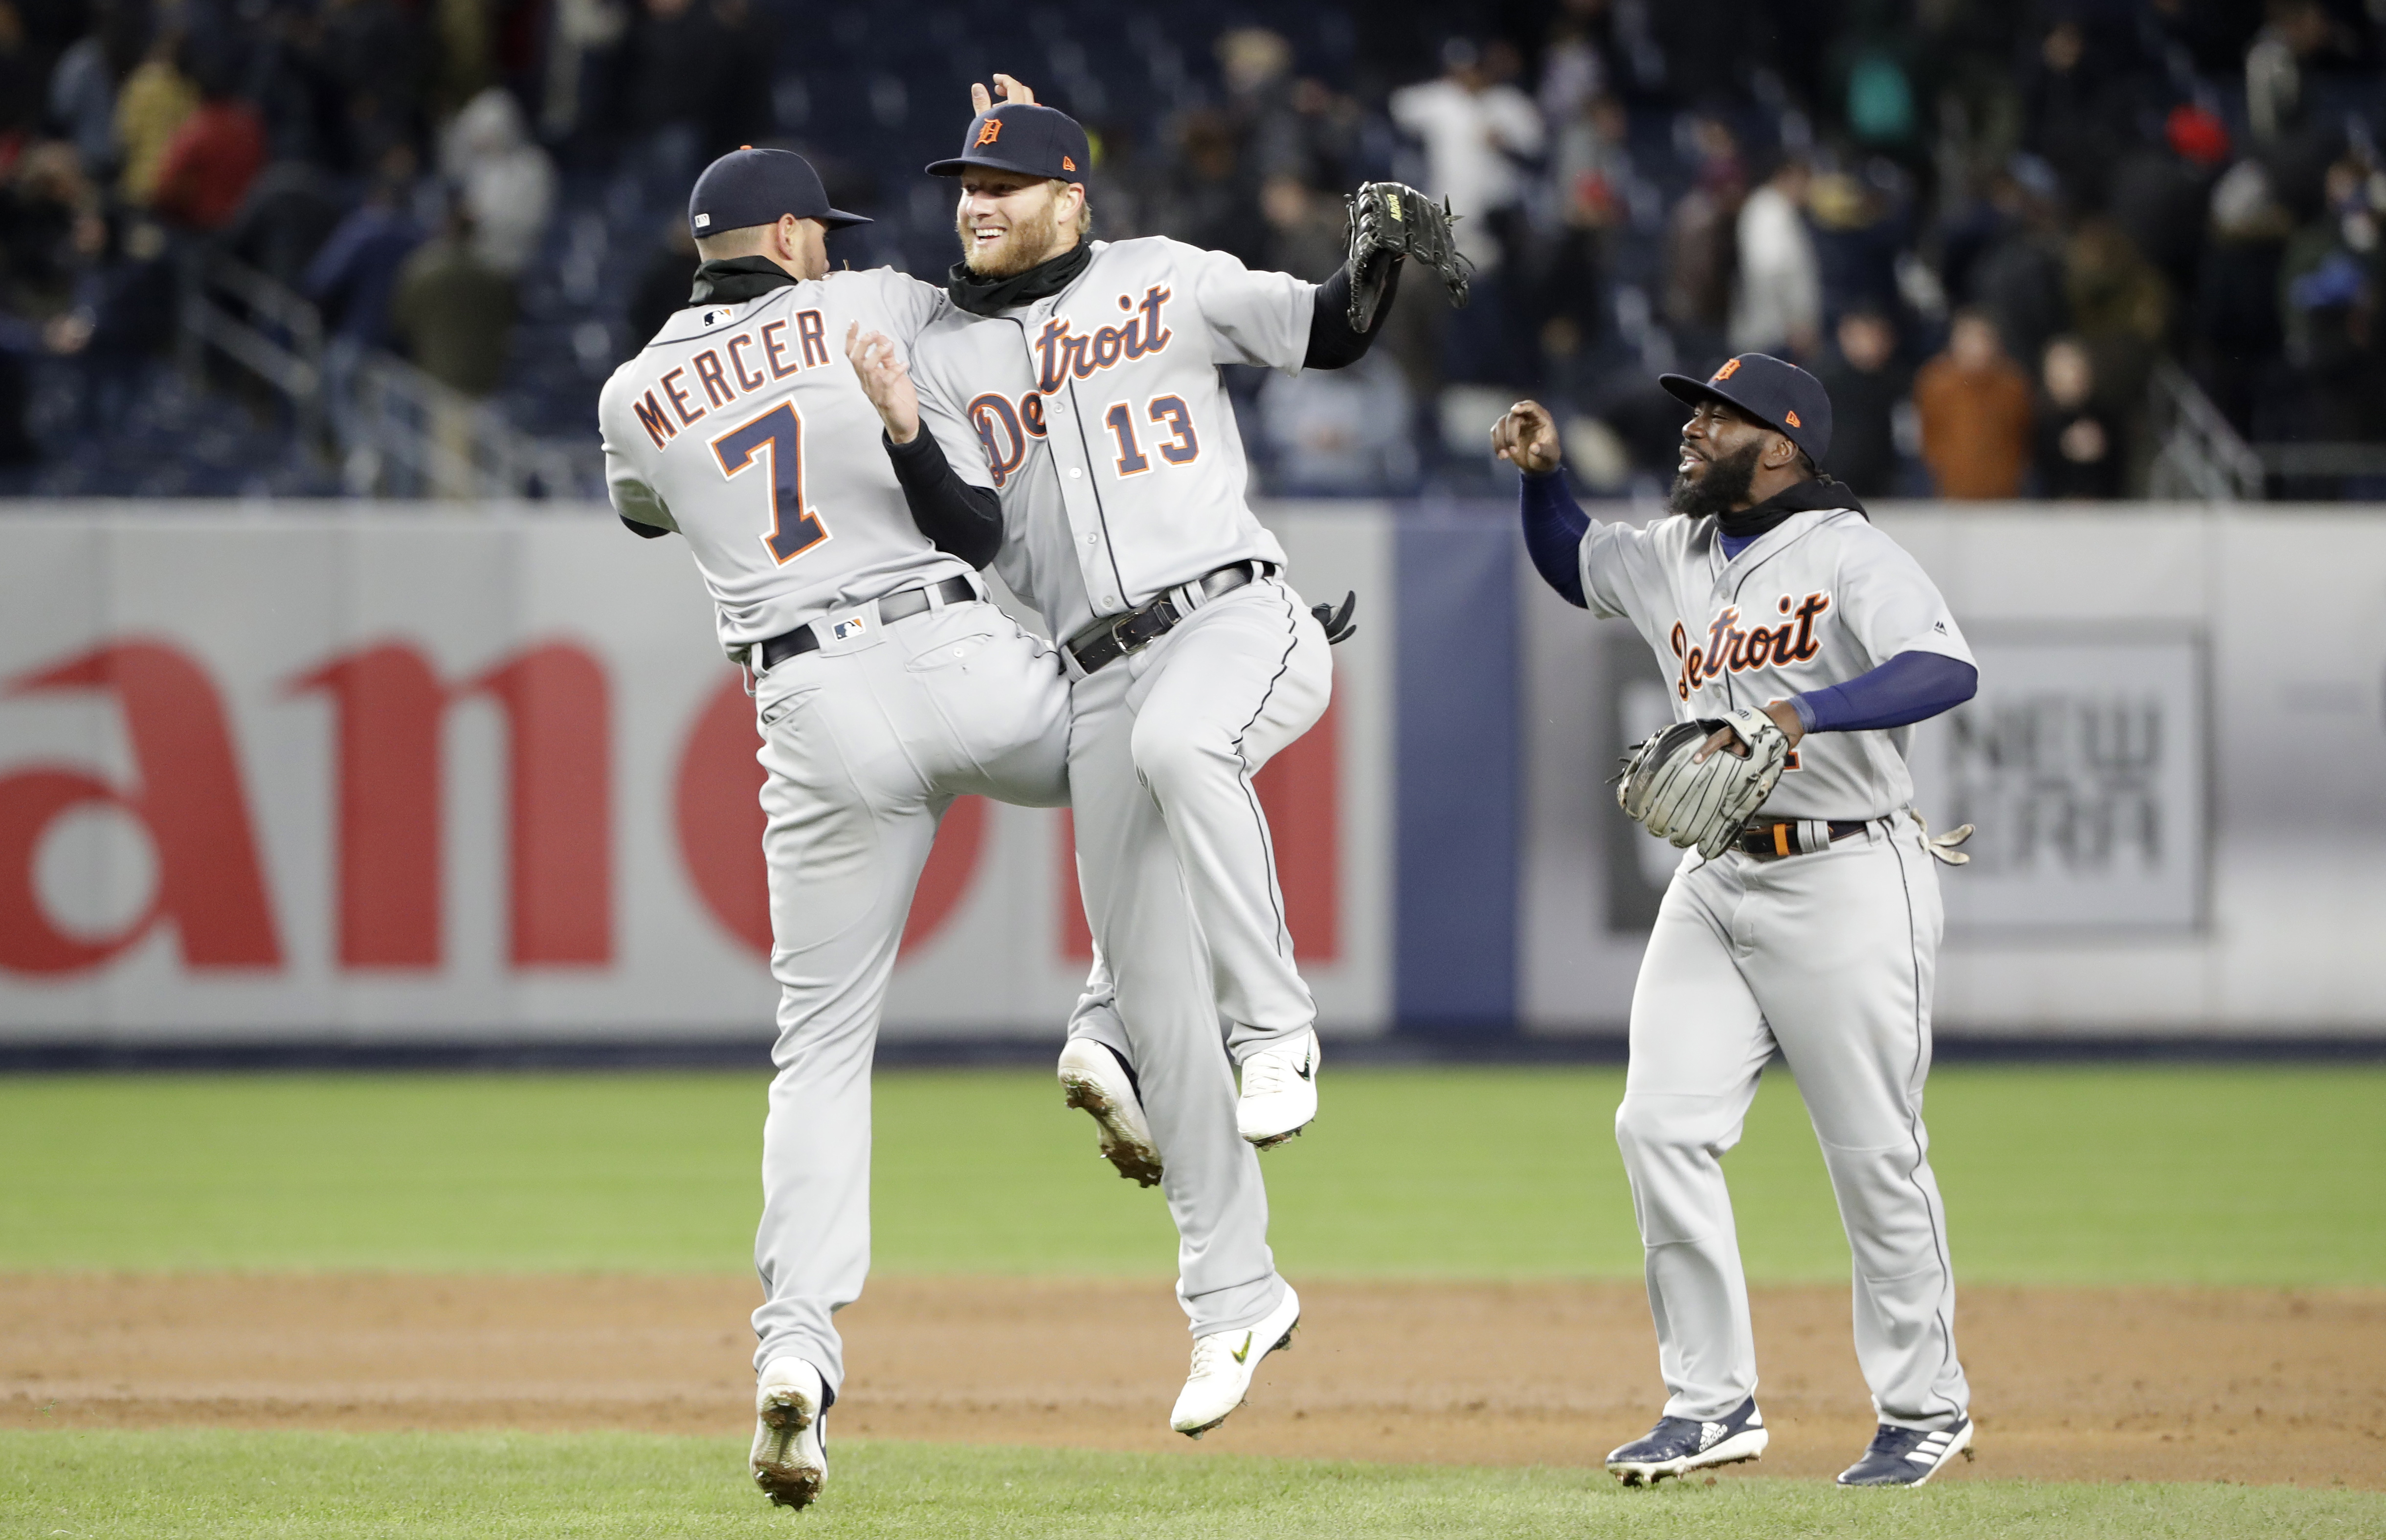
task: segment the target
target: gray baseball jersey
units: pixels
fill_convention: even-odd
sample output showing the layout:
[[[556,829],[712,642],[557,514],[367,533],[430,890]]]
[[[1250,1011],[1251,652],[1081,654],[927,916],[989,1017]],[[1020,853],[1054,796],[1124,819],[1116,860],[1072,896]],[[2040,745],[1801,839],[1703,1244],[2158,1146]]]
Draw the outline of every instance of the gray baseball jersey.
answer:
[[[1669,682],[1676,720],[1704,718],[1852,680],[1902,651],[1927,650],[1971,663],[1972,656],[1942,597],[1915,560],[1860,513],[1840,508],[1796,513],[1727,561],[1712,520],[1667,517],[1641,529],[1621,523],[1594,523],[1578,548],[1584,591],[1595,614],[1629,619],[1650,645]],[[1852,820],[1881,815],[1907,805],[1915,791],[1907,761],[1911,729],[1808,733],[1763,809],[1778,817]]]
[[[754,1316],[758,1371],[776,1358],[802,1358],[835,1389],[845,1376],[835,1311],[860,1296],[869,1260],[870,1069],[884,1001],[913,894],[943,814],[957,795],[978,795],[1036,807],[1068,800],[1069,690],[1050,646],[975,595],[975,574],[920,535],[880,441],[881,425],[842,349],[850,322],[892,338],[899,353],[948,305],[941,292],[882,269],[780,287],[749,301],[689,307],[609,382],[599,404],[610,493],[624,516],[685,535],[717,608],[720,640],[735,656],[755,642],[810,623],[820,645],[761,671],[755,686],[779,1031],[764,1141],[756,1263],[767,1297]],[[927,588],[927,607],[888,620],[877,603],[898,591]],[[949,577],[969,578],[969,598],[940,591]]]
[[[1646,1271],[1671,1416],[1710,1422],[1733,1413],[1757,1388],[1756,1353],[1721,1155],[1736,1144],[1763,1068],[1777,1049],[1788,1060],[1818,1135],[1854,1258],[1856,1352],[1881,1421],[1918,1429],[1952,1430],[1965,1418],[1969,1393],[1952,1332],[1954,1295],[1943,1204],[1928,1162],[1921,1105],[1941,912],[1936,868],[1906,808],[1914,791],[1905,756],[1912,730],[1808,732],[1763,810],[1770,816],[1866,822],[1819,850],[1765,862],[1736,849],[1711,862],[1687,854],[1664,899],[1632,998],[1628,1077],[1615,1125],[1649,1259]],[[1908,554],[1853,509],[1798,512],[1727,560],[1712,520],[1669,517],[1646,527],[1594,523],[1577,552],[1592,611],[1630,620],[1655,653],[1682,721],[1847,682],[1905,650],[1972,658],[1936,586]]]
[[[996,569],[1061,637],[1238,559],[1284,560],[1283,549],[1249,509],[1247,460],[1218,366],[1242,362],[1298,372],[1306,351],[1315,285],[1282,273],[1252,271],[1233,257],[1158,237],[1095,244],[1088,268],[1066,291],[991,319],[952,310],[926,326],[911,368],[924,419],[960,475],[1002,495],[1011,532]]]
[[[1324,714],[1331,691],[1329,647],[1316,620],[1278,575],[1208,598],[1192,582],[1237,561],[1285,559],[1246,501],[1247,462],[1218,366],[1233,361],[1298,370],[1306,354],[1315,286],[1170,240],[1142,239],[1094,245],[1086,269],[1063,292],[991,319],[954,311],[921,334],[911,367],[924,418],[959,474],[999,492],[1007,521],[999,572],[1061,638],[1174,590],[1187,619],[1155,642],[1090,675],[1072,674],[1069,755],[1078,868],[1090,926],[1115,981],[1116,1011],[1080,1011],[1070,1032],[1116,1049],[1136,1070],[1180,1240],[1178,1295],[1196,1335],[1250,1328],[1278,1307],[1286,1291],[1266,1242],[1267,1201],[1255,1151],[1237,1132],[1237,1089],[1227,1063],[1311,1032],[1315,1004],[1296,969],[1266,824],[1250,777]]]
[[[942,292],[889,269],[836,272],[744,301],[692,307],[677,314],[639,355],[616,370],[599,398],[609,491],[618,511],[634,521],[676,530],[688,540],[716,607],[720,640],[732,654],[837,608],[969,571],[967,565],[936,550],[915,526],[879,440],[881,424],[844,355],[844,335],[851,321],[892,338],[899,357],[949,305]]]

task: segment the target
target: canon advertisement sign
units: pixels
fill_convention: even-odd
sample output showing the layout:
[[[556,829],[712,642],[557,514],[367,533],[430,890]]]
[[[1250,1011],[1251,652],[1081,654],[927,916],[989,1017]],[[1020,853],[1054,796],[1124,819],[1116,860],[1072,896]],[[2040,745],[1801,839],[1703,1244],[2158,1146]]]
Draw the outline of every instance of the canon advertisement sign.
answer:
[[[716,1037],[772,1032],[756,732],[741,673],[721,655],[696,572],[676,543],[640,543],[598,515],[352,514],[337,513],[31,515],[0,520],[0,1041]],[[888,1013],[890,1032],[940,1036],[1059,1031],[1090,957],[1063,811],[1012,809],[965,797],[948,810],[915,901]],[[1324,991],[1355,1004],[1343,911],[1340,710],[1263,772],[1260,791],[1277,823],[1293,931]]]

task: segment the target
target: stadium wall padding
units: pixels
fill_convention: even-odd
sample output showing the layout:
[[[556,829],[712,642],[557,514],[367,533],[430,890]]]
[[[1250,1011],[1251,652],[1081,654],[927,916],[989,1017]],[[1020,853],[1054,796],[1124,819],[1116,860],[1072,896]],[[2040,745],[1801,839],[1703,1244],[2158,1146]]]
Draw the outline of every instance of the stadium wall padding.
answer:
[[[601,507],[51,504],[0,514],[0,1044],[767,1041],[774,993],[764,965],[750,713],[682,546],[631,540]],[[1876,512],[1938,579],[1982,658],[1980,699],[1915,734],[1918,803],[1938,826],[1976,821],[1975,864],[1943,875],[1951,919],[1938,996],[1941,1030],[1973,1036],[2386,1036],[2368,958],[2386,928],[2386,806],[2374,776],[2386,745],[2386,511],[2374,507],[1906,506]],[[1266,507],[1307,599],[1360,592],[1360,635],[1339,649],[1328,718],[1262,772],[1296,939],[1329,1034],[1612,1034],[1622,1029],[1646,924],[1672,855],[1622,821],[1606,783],[1619,748],[1665,713],[1664,682],[1646,644],[1556,599],[1524,561],[1507,506],[1289,503]],[[962,802],[948,818],[916,907],[887,1010],[890,1038],[1056,1036],[1086,958],[1062,815]]]

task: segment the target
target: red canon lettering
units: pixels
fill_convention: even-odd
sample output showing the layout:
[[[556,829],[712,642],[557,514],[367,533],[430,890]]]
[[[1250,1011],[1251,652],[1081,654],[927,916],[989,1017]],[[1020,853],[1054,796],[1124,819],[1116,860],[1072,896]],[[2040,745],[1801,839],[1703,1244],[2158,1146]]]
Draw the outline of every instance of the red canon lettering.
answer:
[[[40,765],[0,779],[0,967],[32,974],[69,974],[95,967],[139,942],[160,920],[171,920],[184,963],[194,970],[279,969],[283,958],[261,870],[241,773],[220,695],[206,671],[185,654],[163,643],[133,639],[99,647],[10,682],[8,695],[79,691],[110,693],[123,716],[135,770],[135,784],[119,788],[77,770]],[[57,819],[80,806],[116,807],[143,826],[157,854],[157,887],[148,910],[111,936],[72,936],[51,921],[36,892],[34,865],[42,841]]]
[[[578,645],[552,642],[510,658],[453,691],[443,686],[423,654],[403,644],[384,644],[341,657],[294,681],[294,690],[328,692],[336,706],[339,753],[338,958],[348,968],[436,968],[443,961],[443,726],[448,706],[476,695],[495,699],[506,714],[510,774],[509,806],[509,958],[516,966],[600,964],[611,961],[609,690],[600,663]]]

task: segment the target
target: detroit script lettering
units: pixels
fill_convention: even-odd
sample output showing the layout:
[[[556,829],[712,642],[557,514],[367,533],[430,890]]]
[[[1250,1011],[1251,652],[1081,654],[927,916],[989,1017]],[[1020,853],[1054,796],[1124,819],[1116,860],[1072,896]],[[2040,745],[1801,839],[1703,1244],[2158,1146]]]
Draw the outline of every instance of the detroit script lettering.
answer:
[[[1742,627],[1740,607],[1727,605],[1712,621],[1702,646],[1690,646],[1685,626],[1677,620],[1670,634],[1672,651],[1682,662],[1674,684],[1678,697],[1687,701],[1695,691],[1727,672],[1739,673],[1768,666],[1779,667],[1814,658],[1821,648],[1815,632],[1817,620],[1832,605],[1828,592],[1814,592],[1796,601],[1789,595],[1780,595],[1776,609],[1785,619],[1779,626]]]

